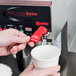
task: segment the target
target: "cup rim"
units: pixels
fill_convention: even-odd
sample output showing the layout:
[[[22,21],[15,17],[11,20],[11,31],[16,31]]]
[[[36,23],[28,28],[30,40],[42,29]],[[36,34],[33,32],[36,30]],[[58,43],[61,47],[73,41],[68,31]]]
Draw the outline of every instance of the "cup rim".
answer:
[[[50,61],[54,59],[55,59],[61,55],[61,52],[59,48],[53,45],[40,45],[38,46],[37,46],[31,50],[31,54],[32,58],[37,60],[40,61],[45,61],[43,62],[47,61]],[[40,47],[41,46],[50,46],[54,47],[58,49],[59,53],[56,57],[54,57],[51,59],[46,59],[48,60],[41,59],[34,57],[32,53],[34,49]]]

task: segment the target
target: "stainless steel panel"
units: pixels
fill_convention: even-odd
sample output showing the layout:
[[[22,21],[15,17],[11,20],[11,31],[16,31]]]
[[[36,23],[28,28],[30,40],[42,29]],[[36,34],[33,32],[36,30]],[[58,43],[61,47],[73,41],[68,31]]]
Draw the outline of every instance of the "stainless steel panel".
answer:
[[[75,48],[73,47],[76,47],[75,44],[76,40],[75,36],[76,37],[75,35],[76,31],[76,8],[75,10],[76,4],[76,0],[68,0],[67,3],[68,1],[67,6],[67,13],[68,27],[68,40],[67,38],[68,42],[68,47],[69,51],[74,52],[76,52]]]
[[[72,40],[71,44],[70,51],[76,53],[76,31],[75,34]]]
[[[46,1],[41,0],[37,1],[39,0],[5,0],[7,1],[3,0],[0,0],[0,5],[21,5],[34,6],[50,6],[51,5],[51,1],[49,0],[44,0]]]
[[[62,65],[61,68],[61,76],[76,76],[76,53],[72,53],[70,52],[68,53],[63,55],[61,59],[62,61],[64,59],[63,63],[60,65]]]
[[[66,11],[66,4],[65,0],[57,0],[53,2],[52,3],[51,9],[52,11],[52,19],[51,17],[52,21],[52,26],[53,36],[54,41],[58,35],[61,31],[67,20]]]

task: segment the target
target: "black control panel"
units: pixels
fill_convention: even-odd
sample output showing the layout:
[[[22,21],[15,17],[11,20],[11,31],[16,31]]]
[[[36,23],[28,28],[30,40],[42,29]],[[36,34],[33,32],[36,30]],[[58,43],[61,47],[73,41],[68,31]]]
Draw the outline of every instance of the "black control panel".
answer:
[[[51,32],[51,15],[50,8],[46,6],[47,7],[43,6],[21,6],[7,5],[0,5],[0,31],[3,30],[10,28],[14,28],[19,30],[24,33],[26,33],[26,34],[31,36],[39,26],[45,26],[48,30],[48,32]]]

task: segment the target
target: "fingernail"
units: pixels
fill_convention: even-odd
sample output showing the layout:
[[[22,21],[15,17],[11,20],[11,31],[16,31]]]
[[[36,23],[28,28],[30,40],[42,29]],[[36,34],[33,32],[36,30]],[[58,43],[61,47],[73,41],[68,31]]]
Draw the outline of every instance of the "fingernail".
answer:
[[[30,36],[27,36],[26,39],[29,40],[30,38]]]
[[[28,43],[32,46],[30,47],[34,47],[34,43],[32,42]]]
[[[60,66],[58,66],[60,65],[56,66],[56,68],[59,72],[60,69]]]
[[[12,48],[11,51],[12,52],[13,52]]]
[[[60,68],[59,64],[58,66],[57,64],[57,68]]]

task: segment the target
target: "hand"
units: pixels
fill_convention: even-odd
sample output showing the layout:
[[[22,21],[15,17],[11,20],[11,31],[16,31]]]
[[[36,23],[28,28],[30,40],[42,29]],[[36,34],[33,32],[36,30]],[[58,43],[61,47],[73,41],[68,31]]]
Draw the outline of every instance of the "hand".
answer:
[[[32,64],[28,66],[20,75],[21,76],[60,76],[60,73],[57,72],[60,70],[60,66],[58,65],[54,67],[50,67],[45,69],[36,70],[32,70],[34,69],[34,65]]]
[[[0,56],[2,56],[16,53],[19,51],[24,49],[27,43],[28,43],[29,46],[33,47],[34,45],[34,43],[33,42],[29,42],[30,38],[30,37],[17,30],[13,29],[10,29],[2,31],[0,33]]]

